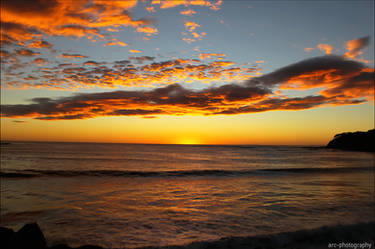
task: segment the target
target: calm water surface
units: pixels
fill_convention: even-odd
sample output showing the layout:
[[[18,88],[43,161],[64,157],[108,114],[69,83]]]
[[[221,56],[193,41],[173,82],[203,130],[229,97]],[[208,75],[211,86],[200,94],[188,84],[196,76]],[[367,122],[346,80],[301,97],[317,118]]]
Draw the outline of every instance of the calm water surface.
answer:
[[[193,241],[214,240],[229,236],[243,236],[272,233],[318,227],[323,225],[348,224],[364,221],[374,221],[374,153],[346,152],[335,150],[285,146],[199,146],[72,143],[26,143],[17,142],[1,146],[1,225],[18,229],[26,222],[38,221],[50,244],[68,243],[72,246],[92,244],[115,248],[185,244]]]

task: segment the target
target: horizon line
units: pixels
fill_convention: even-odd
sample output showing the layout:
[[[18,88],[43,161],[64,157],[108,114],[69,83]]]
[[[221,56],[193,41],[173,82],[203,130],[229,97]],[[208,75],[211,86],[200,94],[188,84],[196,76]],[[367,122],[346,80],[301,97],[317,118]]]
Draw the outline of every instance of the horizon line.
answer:
[[[26,143],[81,143],[90,144],[88,143],[95,144],[117,144],[140,145],[166,145],[189,146],[283,146],[288,147],[286,146],[293,147],[314,147],[318,148],[320,147],[324,147],[327,145],[307,144],[215,144],[193,143],[189,144],[179,143],[153,143],[131,142],[111,142],[89,141],[63,141],[41,140],[4,140],[0,139],[0,144],[7,143],[17,143],[21,142]]]

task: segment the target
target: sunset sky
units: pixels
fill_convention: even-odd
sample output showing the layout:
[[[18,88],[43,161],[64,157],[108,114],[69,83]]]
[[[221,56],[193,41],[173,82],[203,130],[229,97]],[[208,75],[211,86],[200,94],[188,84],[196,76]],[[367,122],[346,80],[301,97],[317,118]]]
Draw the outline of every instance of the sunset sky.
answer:
[[[273,144],[324,145],[338,132],[374,129],[374,1],[272,1],[142,0],[34,0],[4,0],[1,4],[1,140],[151,143],[245,144]]]

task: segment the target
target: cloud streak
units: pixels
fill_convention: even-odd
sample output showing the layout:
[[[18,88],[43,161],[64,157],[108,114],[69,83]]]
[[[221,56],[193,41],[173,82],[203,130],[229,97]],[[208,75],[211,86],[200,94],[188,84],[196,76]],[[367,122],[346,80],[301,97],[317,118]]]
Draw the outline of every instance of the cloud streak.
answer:
[[[54,99],[50,98],[33,98],[30,104],[16,105],[1,105],[1,117],[23,118],[28,117],[44,120],[63,120],[93,118],[103,116],[126,116],[185,115],[189,114],[210,115],[232,115],[244,113],[254,113],[275,110],[300,110],[314,108],[325,105],[342,105],[363,103],[374,98],[374,69],[366,66],[360,62],[349,60],[342,56],[326,55],[305,60],[286,66],[268,74],[250,79],[241,84],[229,84],[197,90],[190,90],[178,84],[174,84],[149,90],[125,91],[115,91],[111,92],[79,94],[68,97]],[[319,94],[300,97],[287,96],[275,93],[281,90],[292,88],[301,91],[314,88],[320,89]],[[148,71],[157,70],[177,62],[171,61],[162,63],[146,65]],[[120,65],[128,65],[128,61],[122,61]],[[81,69],[75,69],[76,74]]]

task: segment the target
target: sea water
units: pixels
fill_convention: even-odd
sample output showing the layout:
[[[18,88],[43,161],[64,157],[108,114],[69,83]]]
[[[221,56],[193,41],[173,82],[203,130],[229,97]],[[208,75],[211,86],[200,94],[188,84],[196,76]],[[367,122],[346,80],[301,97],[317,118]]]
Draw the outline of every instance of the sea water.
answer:
[[[325,225],[352,224],[360,222],[374,221],[374,153],[352,152],[320,148],[284,146],[221,146],[175,145],[111,144],[87,143],[49,143],[14,142],[1,146],[1,225],[17,230],[28,222],[37,221],[50,244],[67,243],[71,246],[94,244],[110,248],[133,248],[147,246],[179,245],[197,241],[217,240],[223,237],[259,235],[319,227]]]

